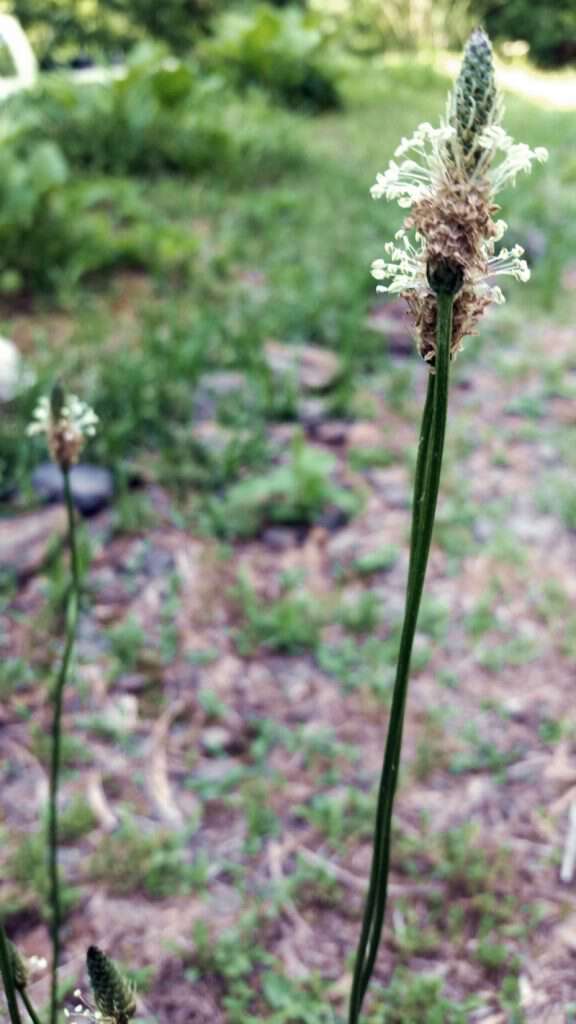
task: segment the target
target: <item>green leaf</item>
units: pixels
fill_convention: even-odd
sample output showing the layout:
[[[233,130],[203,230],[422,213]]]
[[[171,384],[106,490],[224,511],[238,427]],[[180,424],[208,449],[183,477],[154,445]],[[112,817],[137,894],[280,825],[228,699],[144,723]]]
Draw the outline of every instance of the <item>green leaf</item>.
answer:
[[[30,181],[35,191],[39,193],[44,193],[56,187],[64,184],[68,178],[68,165],[60,149],[53,143],[46,141],[37,146],[30,156],[28,168]]]

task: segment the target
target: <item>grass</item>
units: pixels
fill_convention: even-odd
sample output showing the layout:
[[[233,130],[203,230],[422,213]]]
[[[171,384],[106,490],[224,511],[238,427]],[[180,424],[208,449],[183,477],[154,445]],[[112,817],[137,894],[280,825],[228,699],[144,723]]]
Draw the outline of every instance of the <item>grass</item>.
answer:
[[[64,805],[62,826],[67,845],[82,852],[82,886],[96,885],[116,898],[199,901],[203,924],[176,949],[192,989],[209,979],[229,1024],[339,1024],[337,998],[313,971],[296,983],[277,951],[294,931],[287,900],[311,927],[340,942],[329,955],[341,965],[357,937],[359,895],[334,874],[334,867],[363,878],[373,810],[373,787],[398,643],[398,580],[403,576],[407,509],[390,506],[374,525],[374,544],[342,557],[330,544],[339,531],[355,530],[388,474],[412,470],[404,440],[416,420],[421,367],[390,355],[386,339],[365,324],[376,297],[367,267],[400,222],[398,211],[370,200],[368,190],[403,133],[442,112],[448,81],[422,63],[375,62],[348,70],[345,111],[313,120],[291,116],[305,158],[257,186],[218,176],[141,182],[144,201],[198,241],[194,265],[181,281],[158,274],[128,274],[73,290],[59,309],[39,298],[22,311],[4,299],[2,332],[20,341],[41,388],[57,367],[98,412],[103,425],[89,457],[114,469],[118,496],[107,535],[92,534],[89,601],[105,624],[116,593],[102,568],[102,549],[114,550],[114,584],[126,598],[100,653],[91,647],[67,714],[87,710],[103,688],[113,705],[125,685],[135,692],[141,718],[128,743],[102,718],[86,713],[65,748],[66,785],[100,765],[106,799],[131,805],[135,816],[103,839],[83,800]],[[507,611],[526,600],[569,667],[575,656],[570,584],[536,576],[531,545],[520,537],[506,483],[519,455],[535,444],[551,447],[551,469],[524,518],[544,512],[562,529],[574,530],[573,428],[557,421],[554,402],[572,400],[567,373],[573,355],[550,344],[546,368],[527,328],[552,314],[557,328],[566,320],[566,299],[555,290],[576,249],[572,114],[551,112],[509,95],[507,126],[522,139],[551,147],[551,163],[502,197],[503,213],[520,240],[536,227],[548,242],[546,258],[535,262],[530,288],[508,287],[509,305],[469,343],[456,369],[470,384],[452,425],[434,557],[438,585],[423,605],[414,659],[419,715],[401,786],[407,794],[425,789],[431,801],[482,781],[509,808],[517,802],[509,772],[526,758],[528,737],[539,752],[556,749],[573,734],[558,706],[540,706],[537,723],[484,709],[483,701],[503,702],[543,654],[539,636],[514,628]],[[532,940],[511,853],[465,823],[467,806],[448,830],[421,823],[409,799],[395,853],[394,880],[414,895],[400,900],[368,1022],[465,1024],[479,1005],[519,1021],[518,964]],[[390,432],[369,446],[320,443],[293,382],[272,376],[264,348],[270,339],[328,347],[339,355],[342,373],[316,400],[324,420],[385,419]],[[186,706],[172,733],[166,778],[184,792],[202,825],[195,834],[150,829],[139,804],[114,787],[114,758],[139,758],[131,783],[136,791],[147,765],[146,732],[171,702]],[[36,718],[47,652],[20,639],[23,610],[13,581],[2,593],[14,609],[13,652],[0,669],[0,694],[19,719]],[[0,860],[15,915],[46,900],[45,873],[33,838],[7,834]],[[21,440],[34,395],[25,395],[5,408],[0,450],[4,487],[19,486],[18,508],[32,502],[26,476],[41,455]],[[61,616],[66,575],[56,556],[43,580],[50,622]],[[213,936],[210,893],[242,908],[235,926]],[[211,591],[209,563],[187,569],[186,558],[196,542],[222,545]],[[497,427],[482,384],[487,365],[505,390]],[[178,531],[175,559],[157,572],[151,567],[159,536]],[[256,582],[241,564],[285,539]],[[231,748],[204,749],[202,731],[216,724],[233,738]],[[478,484],[488,464],[502,491],[488,508]],[[329,592],[313,589],[314,555],[328,564]],[[46,762],[45,732],[35,723],[30,754]],[[203,584],[204,631],[186,601]],[[287,840],[317,852],[325,867],[305,861]],[[271,877],[270,851],[284,851],[280,879]],[[427,972],[441,960],[449,965],[444,982]],[[222,373],[240,375],[227,391],[213,378]],[[468,573],[483,569],[467,602]],[[456,965],[464,961],[474,981],[462,983]],[[219,429],[209,437],[196,429],[204,419]],[[392,953],[402,966],[389,977]]]
[[[106,429],[100,432],[94,455],[114,467],[120,479],[129,479],[145,455],[150,472],[178,491],[202,482],[209,488],[232,480],[252,462],[266,465],[266,445],[262,441],[265,421],[290,412],[290,395],[270,387],[261,347],[266,338],[312,342],[334,348],[341,354],[346,372],[338,391],[344,407],[351,400],[359,373],[388,365],[384,345],[364,324],[374,293],[367,267],[400,219],[387,204],[371,202],[367,192],[377,170],[384,167],[400,135],[424,118],[438,118],[448,82],[424,66],[375,65],[371,72],[349,74],[346,112],[308,122],[293,118],[306,153],[306,166],[256,190],[230,187],[214,178],[186,182],[165,178],[148,187],[147,201],[174,221],[201,236],[201,262],[184,289],[153,277],[139,284],[137,278],[70,295],[67,306],[71,336],[62,349],[38,307],[30,354],[41,376],[52,369],[55,346],[61,368],[98,409]],[[553,286],[574,245],[569,226],[574,203],[570,177],[569,114],[544,112],[515,98],[508,100],[508,124],[530,143],[551,144],[551,164],[505,196],[506,216],[518,234],[535,226],[548,237],[549,253],[536,266],[527,302],[550,306]],[[218,404],[217,420],[247,432],[245,441],[234,457],[226,453],[213,465],[182,458],[193,446],[194,386],[208,370],[237,368],[250,376],[249,392],[232,394]],[[22,451],[19,439],[30,400],[24,400],[11,409],[0,450],[10,478],[22,478],[33,456]],[[140,317],[130,317],[130,293],[132,286]],[[391,102],[396,106],[393,120],[382,115]],[[12,321],[8,312],[4,326],[9,335]],[[117,308],[127,308],[125,316],[118,317]]]

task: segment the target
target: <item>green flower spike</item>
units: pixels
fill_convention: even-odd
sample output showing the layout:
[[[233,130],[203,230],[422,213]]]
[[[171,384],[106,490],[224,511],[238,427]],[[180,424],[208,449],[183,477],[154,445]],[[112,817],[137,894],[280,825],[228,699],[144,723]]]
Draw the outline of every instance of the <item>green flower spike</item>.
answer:
[[[452,94],[449,124],[455,129],[461,153],[465,163],[470,171],[474,170],[483,150],[477,143],[482,132],[491,125],[499,122],[501,114],[500,103],[495,81],[492,49],[490,40],[482,29],[478,28],[471,33],[465,48],[461,69]]]
[[[9,939],[8,942],[8,950],[10,959],[10,963],[14,984],[17,990],[22,991],[26,988],[28,981],[28,971],[23,959],[16,947]]]
[[[136,1002],[133,986],[125,980],[111,959],[95,946],[89,946],[87,953],[87,966],[96,1006],[103,1017],[118,1024],[127,1024],[136,1012]]]

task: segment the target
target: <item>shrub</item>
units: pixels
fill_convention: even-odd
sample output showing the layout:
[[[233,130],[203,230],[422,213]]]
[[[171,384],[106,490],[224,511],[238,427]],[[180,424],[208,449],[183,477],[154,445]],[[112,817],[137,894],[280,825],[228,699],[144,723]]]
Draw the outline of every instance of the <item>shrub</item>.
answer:
[[[201,46],[201,56],[205,62],[240,87],[255,84],[265,89],[277,100],[290,107],[319,111],[336,108],[341,105],[341,98],[336,84],[335,75],[324,54],[326,38],[315,15],[295,8],[276,9],[261,4],[249,13],[229,12],[217,21],[214,37]]]
[[[72,180],[65,156],[55,142],[40,139],[34,142],[28,130],[11,131],[5,124],[3,143],[0,149],[0,292],[56,290],[76,285],[87,273],[110,269],[121,264],[159,270],[188,265],[195,251],[195,240],[189,233],[165,223],[149,209],[133,183],[119,180]]]
[[[209,19],[218,7],[218,0],[146,0],[96,0],[86,5],[73,0],[12,0],[7,5],[7,10],[18,18],[29,35],[43,67],[103,59],[112,55],[128,51],[134,44],[150,36],[164,41],[177,53],[189,48],[208,27]]]
[[[285,524],[299,526],[309,526],[331,512],[336,520],[344,521],[357,511],[360,503],[358,495],[337,485],[333,479],[336,461],[330,453],[305,444],[300,436],[296,436],[289,460],[264,474],[250,477],[231,486],[224,499],[214,499],[209,506],[213,528],[220,534],[229,537],[248,537],[254,535],[267,524]]]
[[[35,123],[37,133],[59,146],[74,167],[99,173],[147,175],[165,171],[192,174],[209,169],[218,169],[220,174],[238,170],[242,173],[276,174],[300,159],[300,149],[283,121],[269,118],[265,103],[257,97],[241,105],[220,79],[201,77],[197,66],[169,59],[162,47],[147,44],[136,48],[129,61],[126,73],[111,81],[79,85],[64,76],[45,77],[35,91],[14,97],[8,107],[14,118],[27,118]]]
[[[327,4],[326,0],[310,0],[310,7],[326,18],[331,18],[343,43],[355,52],[368,54],[390,49],[418,50],[458,45],[463,41],[471,25],[468,0],[422,0],[417,4],[407,0],[389,0],[385,3],[380,0],[338,0],[332,4]]]
[[[543,0],[509,0],[504,4],[497,0],[476,0],[475,8],[489,33],[495,40],[510,39],[522,39],[530,44],[530,56],[537,62],[545,66],[557,66],[576,61],[576,7],[573,0],[558,0],[552,5]]]

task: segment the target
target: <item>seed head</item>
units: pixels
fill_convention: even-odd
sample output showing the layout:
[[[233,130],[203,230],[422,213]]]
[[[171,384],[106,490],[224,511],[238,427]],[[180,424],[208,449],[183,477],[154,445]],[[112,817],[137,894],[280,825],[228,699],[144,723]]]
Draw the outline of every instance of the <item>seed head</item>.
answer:
[[[449,101],[446,120],[437,128],[427,123],[421,124],[410,138],[402,139],[387,170],[379,175],[371,191],[372,197],[393,199],[409,211],[393,242],[385,244],[386,258],[373,261],[372,274],[380,283],[378,290],[403,295],[416,330],[419,352],[433,368],[436,350],[437,290],[446,286],[434,276],[437,267],[449,267],[460,286],[454,293],[451,353],[455,357],[465,336],[473,333],[488,305],[505,301],[501,291],[493,282],[495,275],[506,274],[525,282],[531,275],[520,246],[495,250],[507,227],[504,221],[494,221],[496,192],[522,172],[529,172],[534,162],[545,162],[548,154],[542,146],[532,149],[524,143],[516,143],[500,125],[502,109],[496,88],[490,41],[482,29],[476,29],[466,45],[462,67]]]
[[[26,988],[28,981],[28,969],[16,946],[8,939],[8,950],[14,985],[17,990],[21,991]]]
[[[29,436],[43,433],[47,435],[48,447],[53,460],[63,469],[67,469],[77,461],[87,439],[95,434],[98,418],[91,408],[74,395],[66,395],[61,384],[56,382],[49,397],[43,397],[39,401],[27,430]]]
[[[133,986],[125,980],[111,959],[95,946],[90,946],[87,951],[87,966],[96,1006],[98,1010],[104,1017],[118,1024],[127,1024],[136,1011],[136,1004]]]

